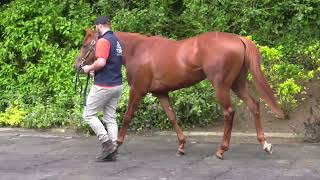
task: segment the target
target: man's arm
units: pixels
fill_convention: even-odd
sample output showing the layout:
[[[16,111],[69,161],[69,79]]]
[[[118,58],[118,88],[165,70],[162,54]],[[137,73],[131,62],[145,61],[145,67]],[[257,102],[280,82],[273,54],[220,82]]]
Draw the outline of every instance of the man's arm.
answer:
[[[106,59],[104,58],[98,58],[93,64],[89,65],[82,66],[84,67],[82,68],[84,72],[85,73],[89,73],[90,71],[94,71],[98,70],[102,68],[106,65]]]

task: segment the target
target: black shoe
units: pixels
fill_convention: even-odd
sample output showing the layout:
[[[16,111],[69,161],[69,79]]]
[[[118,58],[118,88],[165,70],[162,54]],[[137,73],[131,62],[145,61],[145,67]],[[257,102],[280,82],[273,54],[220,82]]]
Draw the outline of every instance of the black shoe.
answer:
[[[115,144],[110,140],[107,141],[103,143],[102,144],[102,150],[101,154],[96,158],[99,160],[103,160],[113,153],[117,150],[117,145]]]
[[[116,161],[117,159],[117,153],[118,155],[117,151],[118,150],[115,151],[109,155],[105,158],[104,157],[103,161]]]

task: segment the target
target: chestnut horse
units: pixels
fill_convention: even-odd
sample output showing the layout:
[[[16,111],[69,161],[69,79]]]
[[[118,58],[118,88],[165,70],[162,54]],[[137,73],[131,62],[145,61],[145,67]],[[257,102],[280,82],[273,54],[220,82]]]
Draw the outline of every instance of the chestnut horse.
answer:
[[[178,154],[184,154],[184,147],[186,140],[182,130],[179,126],[168,95],[168,92],[190,86],[207,78],[211,83],[216,92],[217,99],[223,110],[224,120],[224,129],[223,140],[216,153],[217,158],[223,159],[224,152],[228,150],[229,146],[233,122],[234,111],[231,105],[230,90],[246,103],[254,117],[258,141],[266,152],[272,153],[272,145],[267,143],[261,123],[260,115],[259,104],[249,93],[246,85],[246,81],[249,68],[254,78],[254,84],[260,95],[267,104],[281,119],[284,115],[277,102],[272,90],[266,81],[260,67],[260,54],[258,49],[253,42],[243,37],[234,34],[219,32],[212,32],[204,33],[194,37],[180,41],[176,41],[157,36],[147,36],[136,33],[116,32],[116,36],[122,44],[124,55],[123,60],[126,70],[127,77],[130,87],[128,107],[123,120],[123,125],[119,133],[118,140],[119,145],[123,143],[130,122],[137,107],[140,100],[149,92],[150,92],[158,98],[161,104],[176,132],[179,143],[178,148]],[[94,60],[94,52],[87,47],[95,43],[97,35],[95,31],[87,30],[84,45],[81,49],[79,57],[76,61],[76,68],[80,69],[80,63],[91,64]]]

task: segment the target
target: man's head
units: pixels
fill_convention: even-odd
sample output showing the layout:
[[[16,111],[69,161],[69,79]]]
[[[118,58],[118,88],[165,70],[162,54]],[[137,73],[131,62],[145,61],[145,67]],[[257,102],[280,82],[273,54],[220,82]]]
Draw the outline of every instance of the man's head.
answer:
[[[100,33],[98,34],[102,34],[104,31],[112,29],[111,28],[111,22],[109,18],[105,16],[100,16],[99,18],[98,16],[95,22],[95,27],[97,31],[98,32]]]

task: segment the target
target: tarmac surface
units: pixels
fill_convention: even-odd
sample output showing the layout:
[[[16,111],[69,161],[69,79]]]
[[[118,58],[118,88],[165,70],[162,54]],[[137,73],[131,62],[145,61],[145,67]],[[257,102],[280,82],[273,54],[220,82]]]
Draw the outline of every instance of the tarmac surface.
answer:
[[[11,131],[0,131],[0,180],[7,180],[81,180],[101,179],[116,180],[142,180],[146,179],[159,180],[196,180],[205,179],[210,180],[217,179],[228,180],[232,179],[241,180],[320,180],[320,144],[303,143],[300,139],[288,138],[268,138],[274,144],[274,153],[270,155],[264,152],[253,137],[232,137],[230,151],[225,153],[225,160],[220,160],[212,156],[219,145],[221,137],[207,136],[188,137],[185,156],[176,156],[177,141],[175,136],[153,135],[147,136],[129,135],[126,139],[125,144],[120,147],[117,162],[96,162],[95,158],[101,149],[95,137],[74,136],[63,133],[31,132]]]

